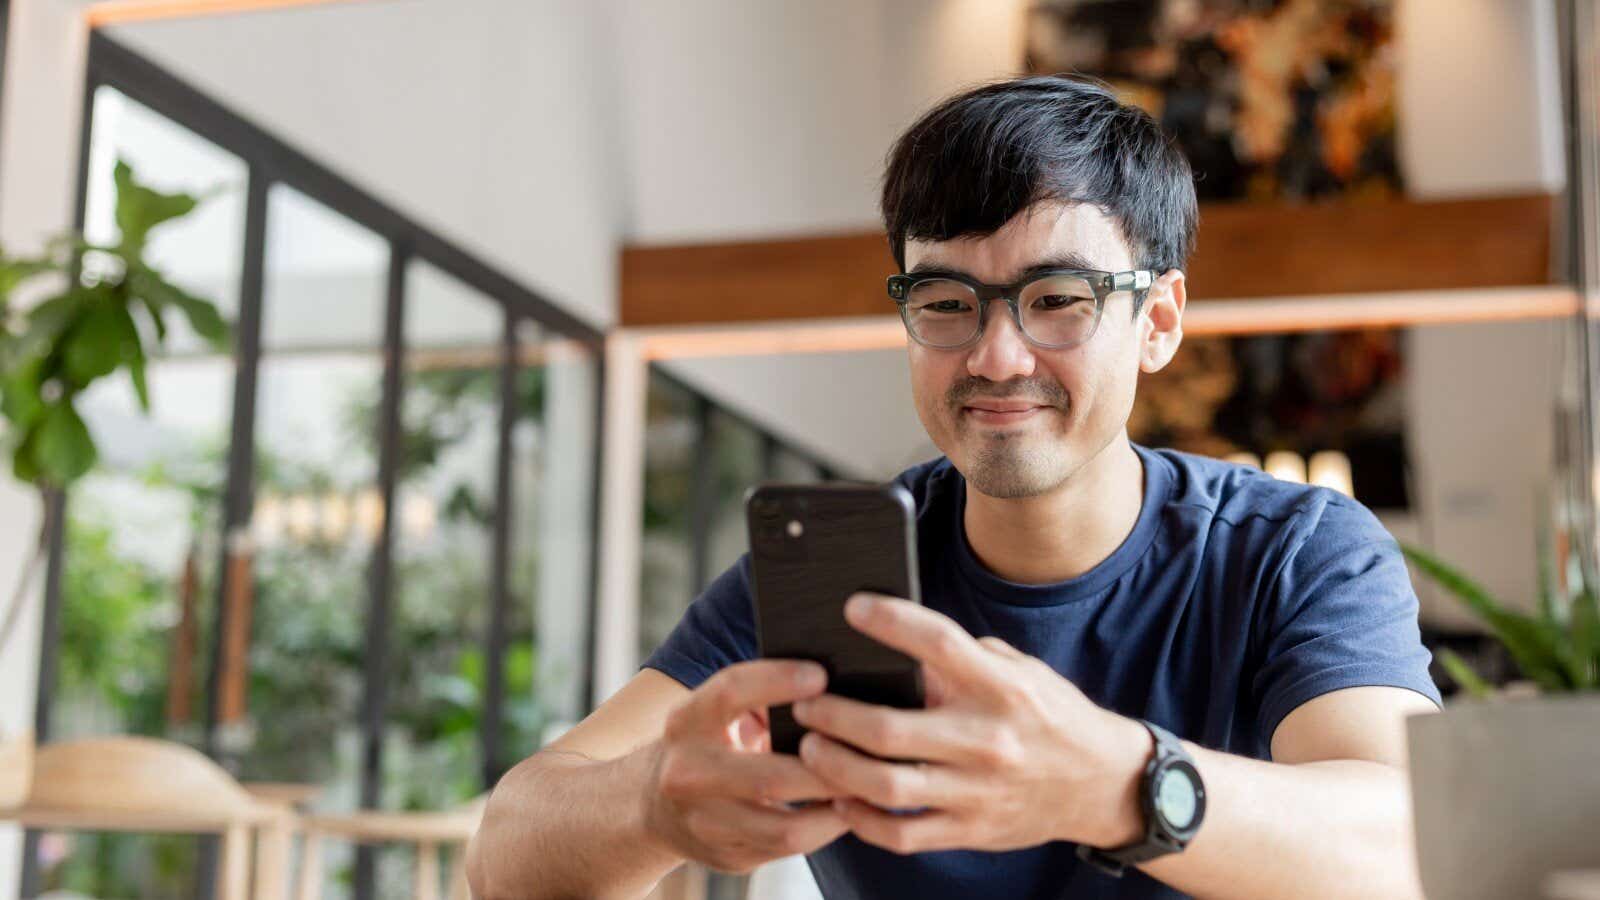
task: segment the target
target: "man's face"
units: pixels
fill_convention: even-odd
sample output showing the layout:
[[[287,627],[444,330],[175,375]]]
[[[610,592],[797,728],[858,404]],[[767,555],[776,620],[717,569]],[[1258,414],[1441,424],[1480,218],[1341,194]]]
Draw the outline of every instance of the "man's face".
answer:
[[[908,341],[913,393],[920,419],[933,441],[978,492],[998,498],[1019,498],[1047,493],[1059,487],[1122,432],[1131,411],[1149,320],[1132,316],[1133,294],[1124,290],[1109,295],[1098,329],[1088,341],[1068,349],[1045,349],[1030,343],[1020,334],[1004,302],[991,302],[981,338],[969,347],[953,350],[932,349]],[[986,283],[1009,284],[1030,267],[1076,254],[1079,267],[1110,271],[1134,269],[1131,254],[1114,223],[1094,206],[1047,202],[1029,208],[986,237],[934,242],[908,240],[905,251],[907,272],[915,274],[919,266],[957,271]]]

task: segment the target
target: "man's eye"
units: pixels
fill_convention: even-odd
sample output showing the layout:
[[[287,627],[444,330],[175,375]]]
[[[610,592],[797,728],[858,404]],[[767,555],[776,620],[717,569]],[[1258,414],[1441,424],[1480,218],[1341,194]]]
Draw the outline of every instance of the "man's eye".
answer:
[[[924,311],[943,313],[957,313],[966,311],[969,307],[962,300],[948,299],[927,303],[920,308]]]
[[[1034,308],[1047,311],[1060,310],[1068,307],[1075,303],[1081,302],[1084,298],[1075,297],[1066,295],[1046,295],[1036,299],[1033,304]]]

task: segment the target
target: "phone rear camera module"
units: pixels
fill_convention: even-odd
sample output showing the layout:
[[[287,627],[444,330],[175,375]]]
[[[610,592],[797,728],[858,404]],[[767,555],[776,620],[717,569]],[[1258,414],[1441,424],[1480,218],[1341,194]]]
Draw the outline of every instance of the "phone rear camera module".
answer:
[[[804,531],[802,523],[798,520],[790,520],[786,526],[786,530],[789,537],[797,539],[803,535]]]

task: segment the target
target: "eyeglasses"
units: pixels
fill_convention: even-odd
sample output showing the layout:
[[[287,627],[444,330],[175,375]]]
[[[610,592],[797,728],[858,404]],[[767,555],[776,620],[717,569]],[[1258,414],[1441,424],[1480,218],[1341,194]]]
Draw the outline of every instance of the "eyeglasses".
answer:
[[[1133,291],[1136,311],[1153,283],[1154,274],[1150,269],[1113,272],[1066,268],[1045,270],[1011,285],[986,284],[957,274],[919,275],[897,274],[886,279],[889,297],[897,304],[908,334],[921,345],[936,349],[958,349],[969,345],[981,338],[990,301],[1004,299],[1019,330],[1032,343],[1046,349],[1065,349],[1082,344],[1095,335],[1107,300],[1115,291]]]

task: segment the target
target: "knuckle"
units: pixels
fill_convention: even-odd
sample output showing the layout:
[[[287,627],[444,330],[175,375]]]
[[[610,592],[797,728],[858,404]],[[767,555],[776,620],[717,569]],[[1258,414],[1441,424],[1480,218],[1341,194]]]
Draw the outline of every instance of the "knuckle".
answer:
[[[886,827],[885,840],[889,849],[898,854],[905,855],[913,853],[916,849],[913,835],[907,826],[901,823],[894,823]]]
[[[941,658],[948,659],[957,655],[961,646],[961,639],[951,628],[941,628],[935,634],[931,642],[931,648],[934,654]]]
[[[892,717],[881,715],[875,717],[867,724],[865,738],[877,747],[896,747],[904,738],[903,728]]]
[[[895,771],[885,773],[879,784],[879,794],[883,802],[892,807],[899,807],[912,805],[912,797],[913,791],[908,778],[905,774]]]
[[[984,746],[983,761],[989,767],[1002,770],[1016,768],[1022,764],[1023,749],[1021,742],[1013,730],[1007,728],[1003,728],[998,730]]]

